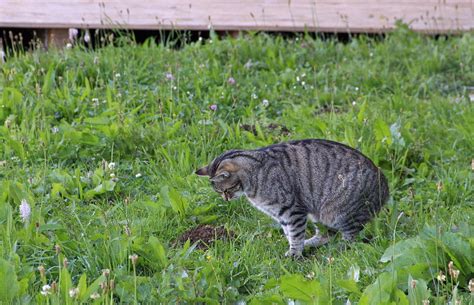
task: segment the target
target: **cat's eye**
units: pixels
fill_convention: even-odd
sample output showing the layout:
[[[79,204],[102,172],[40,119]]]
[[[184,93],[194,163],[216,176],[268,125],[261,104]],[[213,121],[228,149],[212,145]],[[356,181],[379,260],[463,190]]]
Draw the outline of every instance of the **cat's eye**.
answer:
[[[218,175],[211,178],[210,177],[210,181],[221,181],[225,179],[230,177],[230,173],[226,171],[223,172]]]

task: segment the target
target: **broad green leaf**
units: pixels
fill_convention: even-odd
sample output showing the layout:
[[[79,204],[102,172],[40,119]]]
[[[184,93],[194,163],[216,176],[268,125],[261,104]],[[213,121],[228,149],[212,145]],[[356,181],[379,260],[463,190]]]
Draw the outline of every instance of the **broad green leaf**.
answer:
[[[0,257],[0,303],[5,302],[5,304],[10,304],[13,298],[17,297],[20,288],[14,266],[7,261]]]
[[[85,273],[80,277],[77,288],[79,289],[79,299],[83,299],[85,297],[87,288],[87,277]]]
[[[151,255],[151,259],[158,260],[161,264],[162,267],[165,267],[168,263],[168,259],[166,255],[166,252],[163,246],[158,239],[154,236],[150,236],[148,240],[148,251]]]
[[[425,281],[421,280],[414,280],[411,275],[408,278],[408,300],[410,305],[419,305],[423,304],[423,301],[429,299],[430,297],[430,293],[427,287],[427,285]]]
[[[392,138],[390,130],[388,126],[382,119],[379,118],[375,121],[374,130],[377,142],[386,141],[388,145],[392,145]]]
[[[364,101],[360,108],[359,113],[358,111],[357,119],[358,123],[363,123],[363,122],[365,118],[365,114],[367,107],[367,101]]]
[[[346,280],[338,280],[336,283],[338,286],[344,289],[349,292],[359,295],[361,295],[361,292],[357,284],[354,280],[350,279]]]
[[[165,186],[161,188],[161,192],[160,192],[163,199],[167,205],[171,206],[172,209],[181,216],[183,217],[187,208],[189,204],[174,188],[166,186]]]
[[[104,275],[100,275],[93,283],[90,284],[84,294],[80,299],[81,302],[85,302],[90,299],[90,295],[98,291],[100,284],[106,281],[107,280],[105,276]]]
[[[329,298],[327,295],[326,291],[323,290],[320,283],[315,280],[305,280],[303,276],[299,274],[293,275],[288,275],[281,278],[280,289],[284,296],[289,298],[303,301],[307,302],[311,304],[327,304]]]
[[[62,184],[58,183],[52,183],[51,196],[54,199],[61,198],[61,196],[65,196],[68,194],[65,188]]]
[[[284,301],[280,295],[274,294],[273,295],[263,296],[259,296],[254,298],[250,301],[249,305],[283,305],[288,304],[288,303]]]
[[[51,64],[49,67],[47,74],[44,76],[44,80],[42,89],[42,93],[46,96],[49,92],[51,88],[54,81],[55,68],[56,68],[54,64]]]
[[[382,262],[389,262],[394,260],[401,256],[406,254],[408,249],[421,247],[422,245],[418,238],[416,237],[417,238],[413,238],[400,241],[386,249],[380,260]]]
[[[67,268],[62,268],[60,274],[59,284],[60,294],[63,299],[64,302],[65,300],[65,304],[70,304],[72,303],[72,299],[69,295],[69,291],[72,287],[72,281],[71,276]]]
[[[392,296],[394,295],[396,287],[397,277],[396,273],[390,273],[386,272],[381,274],[380,274],[373,284],[367,286],[362,295],[359,301],[359,305],[378,305],[395,304]]]

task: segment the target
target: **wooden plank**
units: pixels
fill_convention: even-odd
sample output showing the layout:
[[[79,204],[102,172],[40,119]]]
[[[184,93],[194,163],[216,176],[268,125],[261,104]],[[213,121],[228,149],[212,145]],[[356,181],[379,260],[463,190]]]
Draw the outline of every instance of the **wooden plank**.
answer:
[[[107,1],[91,0],[1,0],[0,5],[0,27],[57,28],[113,28],[122,27],[132,29],[179,29],[206,30],[211,27],[217,30],[320,31],[339,32],[375,32],[384,31],[394,28],[396,20],[402,20],[415,30],[426,32],[447,32],[468,31],[474,29],[474,2],[470,0],[348,0],[175,0],[153,0],[149,1],[137,0],[111,0]]]

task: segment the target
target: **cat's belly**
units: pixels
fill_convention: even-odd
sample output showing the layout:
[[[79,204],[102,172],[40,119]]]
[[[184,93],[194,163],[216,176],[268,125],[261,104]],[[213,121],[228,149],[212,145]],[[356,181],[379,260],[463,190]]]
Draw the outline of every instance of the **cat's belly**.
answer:
[[[278,214],[278,210],[270,205],[264,200],[261,199],[257,197],[250,197],[246,196],[249,202],[256,208],[265,214],[273,218],[278,221],[279,221],[277,216]]]

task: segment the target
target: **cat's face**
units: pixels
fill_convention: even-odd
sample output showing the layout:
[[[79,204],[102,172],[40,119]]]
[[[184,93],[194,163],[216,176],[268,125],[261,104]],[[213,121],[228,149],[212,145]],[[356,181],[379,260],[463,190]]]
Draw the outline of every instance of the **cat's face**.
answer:
[[[235,165],[223,162],[214,173],[209,173],[209,166],[203,167],[197,170],[196,174],[200,176],[208,176],[211,184],[214,190],[221,195],[224,200],[228,201],[239,197],[244,194],[242,184],[240,179],[237,173],[238,169]]]

